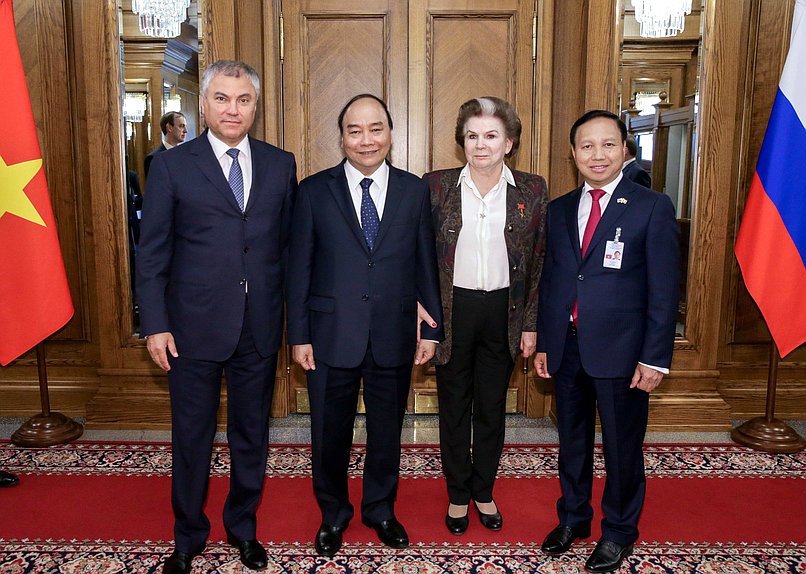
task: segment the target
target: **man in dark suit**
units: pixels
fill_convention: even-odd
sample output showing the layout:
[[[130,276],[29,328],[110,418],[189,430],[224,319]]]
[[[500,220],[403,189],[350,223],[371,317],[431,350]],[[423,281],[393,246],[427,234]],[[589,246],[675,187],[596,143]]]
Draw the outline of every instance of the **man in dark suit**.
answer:
[[[341,547],[342,535],[354,513],[348,494],[348,466],[361,378],[366,412],[367,441],[361,510],[362,521],[375,530],[383,544],[403,549],[409,542],[405,529],[395,518],[394,503],[398,481],[400,453],[400,436],[413,363],[422,365],[432,357],[442,333],[434,235],[427,184],[420,179],[385,162],[391,147],[392,120],[384,101],[365,93],[350,100],[337,119],[346,161],[303,180],[294,212],[290,249],[288,289],[288,342],[293,345],[293,357],[307,372],[311,409],[313,486],[323,519],[314,541],[317,553],[331,557]],[[417,321],[418,301],[431,312],[439,326],[423,326],[418,344]]]
[[[147,155],[144,161],[144,172],[147,180],[151,163],[156,155],[177,146],[183,142],[187,134],[187,128],[185,116],[180,112],[172,111],[163,115],[160,120],[160,127],[163,137],[160,146]]]
[[[649,393],[656,388],[671,365],[679,280],[679,232],[670,198],[637,185],[622,175],[627,128],[614,113],[593,109],[574,123],[570,136],[573,156],[585,185],[551,202],[548,211],[547,250],[539,291],[536,369],[540,377],[554,376],[560,449],[559,468],[562,496],[556,505],[560,524],[548,534],[541,548],[550,555],[567,551],[576,539],[589,537],[593,511],[591,504],[595,418],[599,409],[607,480],[602,500],[602,537],[584,566],[588,572],[611,572],[619,567],[638,537],[637,525],[644,499],[645,481],[642,446],[647,424]]]
[[[633,136],[628,135],[625,142],[626,146],[625,161],[623,165],[622,171],[625,177],[640,185],[651,189],[651,177],[646,171],[638,162],[636,158],[638,151],[637,142]]]
[[[256,510],[262,494],[267,453],[268,421],[283,320],[283,280],[292,201],[296,185],[295,163],[293,155],[246,135],[255,118],[260,85],[256,72],[243,62],[219,61],[206,68],[202,81],[202,111],[208,128],[201,136],[184,145],[155,156],[145,196],[137,270],[142,330],[152,360],[167,372],[171,397],[173,462],[172,489],[176,548],[162,570],[169,574],[190,572],[192,558],[203,551],[211,526],[204,509],[223,371],[227,380],[227,433],[231,456],[230,491],[222,514],[228,541],[239,549],[241,561],[251,569],[266,567],[266,551],[256,539]]]

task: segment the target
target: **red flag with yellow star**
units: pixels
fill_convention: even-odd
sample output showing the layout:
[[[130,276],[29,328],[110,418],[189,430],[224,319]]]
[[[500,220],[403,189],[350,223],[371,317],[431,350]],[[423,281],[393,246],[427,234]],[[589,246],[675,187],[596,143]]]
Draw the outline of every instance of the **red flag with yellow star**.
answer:
[[[72,316],[73,308],[49,197],[41,153],[15,31],[12,0],[0,0],[0,77],[3,83],[3,101],[0,107],[0,364],[6,365],[64,326]]]

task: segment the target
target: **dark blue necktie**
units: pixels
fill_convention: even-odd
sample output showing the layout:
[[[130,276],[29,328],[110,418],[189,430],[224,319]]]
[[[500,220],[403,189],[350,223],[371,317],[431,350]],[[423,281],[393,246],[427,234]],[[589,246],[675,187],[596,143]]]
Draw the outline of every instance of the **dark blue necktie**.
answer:
[[[238,161],[239,149],[235,148],[231,148],[226,153],[233,159],[228,178],[228,182],[239,206],[242,212],[244,210],[244,183],[242,171]]]
[[[374,244],[379,229],[380,221],[376,207],[370,195],[369,189],[374,180],[365,177],[360,183],[362,190],[361,213],[361,223],[366,242],[371,252],[374,248]]]

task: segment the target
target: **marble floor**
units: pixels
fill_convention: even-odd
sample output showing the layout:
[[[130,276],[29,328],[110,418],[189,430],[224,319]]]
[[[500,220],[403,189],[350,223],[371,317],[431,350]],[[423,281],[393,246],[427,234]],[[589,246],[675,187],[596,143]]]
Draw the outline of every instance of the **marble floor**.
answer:
[[[521,415],[507,415],[505,442],[509,444],[556,444],[558,440],[554,424],[547,418],[531,419]],[[285,418],[272,419],[270,423],[270,444],[310,444],[309,416],[305,415],[291,415]],[[434,415],[406,415],[402,437],[404,444],[438,444],[438,418]],[[170,431],[138,430],[102,430],[86,429],[80,440],[98,440],[164,442],[170,442]],[[732,442],[728,432],[648,432],[645,443],[698,443],[719,444]],[[19,418],[0,417],[0,440],[8,439],[25,419]],[[359,415],[355,421],[354,442],[363,443],[366,437],[364,416]],[[786,421],[802,436],[806,436],[806,420]],[[226,434],[222,432],[216,434],[216,442],[226,442]],[[743,421],[734,421],[735,426]],[[597,435],[597,443],[602,439]]]

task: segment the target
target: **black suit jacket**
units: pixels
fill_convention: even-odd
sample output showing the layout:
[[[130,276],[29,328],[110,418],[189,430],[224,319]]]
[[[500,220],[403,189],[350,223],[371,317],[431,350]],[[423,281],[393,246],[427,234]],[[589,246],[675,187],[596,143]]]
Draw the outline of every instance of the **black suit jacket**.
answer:
[[[151,163],[156,155],[157,155],[168,150],[162,142],[159,147],[158,147],[146,156],[144,160],[144,173],[147,181]]]
[[[637,161],[633,161],[623,168],[623,172],[624,176],[641,186],[651,189],[651,178],[649,174]]]
[[[142,335],[168,331],[173,333],[180,355],[193,359],[224,360],[232,354],[241,335],[248,288],[248,316],[257,350],[264,356],[275,353],[280,346],[282,335],[284,274],[293,194],[297,186],[295,161],[292,154],[250,137],[253,176],[249,199],[244,213],[239,207],[211,147],[205,130],[200,137],[155,156],[144,200],[137,268]]]
[[[312,344],[315,358],[333,367],[354,368],[362,362],[369,344],[376,363],[383,367],[399,366],[411,361],[416,347],[417,300],[430,310],[438,326],[435,330],[423,324],[421,332],[424,339],[442,340],[443,333],[433,227],[431,222],[429,190],[425,182],[409,173],[390,166],[386,201],[374,250],[369,251],[351,199],[343,163],[308,177],[301,184],[294,212],[291,236],[288,283],[288,340],[290,344]]]
[[[679,290],[680,256],[679,228],[670,198],[622,178],[600,219],[584,259],[581,255],[578,225],[578,209],[582,188],[578,188],[552,201],[549,205],[546,255],[539,290],[537,351],[547,353],[548,371],[554,374],[560,367],[573,302],[578,301],[578,340],[581,363],[588,374],[598,378],[631,377],[638,362],[666,368],[671,365]],[[607,241],[613,241],[618,227],[624,245],[621,269],[605,268],[603,264]]]

